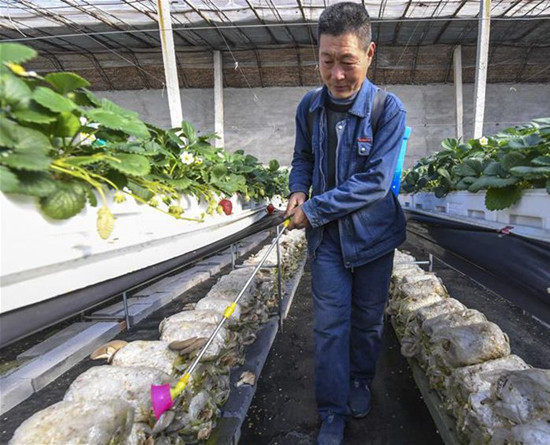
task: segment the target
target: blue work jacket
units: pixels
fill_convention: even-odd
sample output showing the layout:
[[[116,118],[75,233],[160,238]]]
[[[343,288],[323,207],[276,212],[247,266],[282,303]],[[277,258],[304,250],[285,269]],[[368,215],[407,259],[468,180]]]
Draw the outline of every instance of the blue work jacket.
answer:
[[[341,127],[337,129],[338,141],[336,152],[336,187],[327,191],[327,165],[328,136],[325,100],[328,93],[326,85],[315,97],[315,90],[309,91],[298,105],[296,116],[296,138],[289,184],[291,193],[302,192],[309,196],[312,188],[311,198],[302,205],[311,227],[306,230],[309,255],[314,258],[323,236],[323,226],[332,221],[337,221],[344,264],[349,268],[360,266],[385,254],[399,246],[406,238],[405,219],[398,200],[390,189],[404,134],[406,113],[402,104],[394,94],[387,94],[375,137],[371,125],[371,111],[377,87],[366,79],[361,88]],[[316,113],[311,136],[307,123],[309,111]]]

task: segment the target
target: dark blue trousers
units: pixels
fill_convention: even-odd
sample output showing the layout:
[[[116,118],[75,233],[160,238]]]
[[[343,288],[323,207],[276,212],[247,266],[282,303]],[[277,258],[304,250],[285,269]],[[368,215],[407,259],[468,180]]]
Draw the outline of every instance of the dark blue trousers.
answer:
[[[376,364],[381,348],[384,308],[388,295],[389,285],[393,263],[393,251],[362,266],[351,269],[344,267],[337,224],[331,223],[325,226],[322,243],[318,248],[311,264],[314,311],[315,371],[315,388],[319,413],[322,419],[331,414],[348,415],[348,403],[350,380],[355,378],[370,382],[374,379]]]

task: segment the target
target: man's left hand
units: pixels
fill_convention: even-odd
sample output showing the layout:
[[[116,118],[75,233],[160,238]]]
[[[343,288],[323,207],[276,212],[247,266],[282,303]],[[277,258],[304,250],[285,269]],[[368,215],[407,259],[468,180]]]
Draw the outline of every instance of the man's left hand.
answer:
[[[310,224],[305,213],[300,205],[292,210],[291,215],[290,223],[288,227],[289,230],[298,229],[309,228]]]

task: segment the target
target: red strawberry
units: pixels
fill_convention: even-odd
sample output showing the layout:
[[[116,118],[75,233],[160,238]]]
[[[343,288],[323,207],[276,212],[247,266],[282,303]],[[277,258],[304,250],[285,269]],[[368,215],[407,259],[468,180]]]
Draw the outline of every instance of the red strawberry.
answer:
[[[230,200],[226,199],[223,199],[217,204],[222,207],[223,212],[227,215],[231,215],[232,213],[232,203]]]
[[[273,214],[273,213],[275,209],[274,205],[270,203],[266,208],[267,212],[269,215]]]

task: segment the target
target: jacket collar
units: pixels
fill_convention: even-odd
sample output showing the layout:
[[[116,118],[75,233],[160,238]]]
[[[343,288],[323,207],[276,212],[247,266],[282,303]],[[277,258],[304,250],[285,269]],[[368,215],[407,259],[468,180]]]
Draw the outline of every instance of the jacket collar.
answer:
[[[372,95],[375,87],[368,79],[365,79],[352,106],[348,111],[348,113],[355,115],[361,118],[365,118],[370,112]],[[318,108],[323,107],[328,93],[326,85],[321,88],[316,90],[320,92],[320,94],[314,93],[314,97],[309,110],[311,112],[315,112]]]

